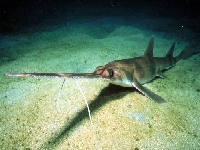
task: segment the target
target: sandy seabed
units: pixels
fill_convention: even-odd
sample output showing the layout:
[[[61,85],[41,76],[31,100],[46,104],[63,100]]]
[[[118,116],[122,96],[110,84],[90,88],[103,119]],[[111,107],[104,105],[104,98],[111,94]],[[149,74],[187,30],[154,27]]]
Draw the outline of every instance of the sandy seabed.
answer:
[[[155,38],[154,55],[160,57],[164,56],[172,44],[177,39],[172,36],[146,30],[142,30],[133,26],[114,24],[103,24],[96,26],[106,18],[92,22],[72,23],[62,27],[58,27],[50,31],[32,32],[24,32],[14,36],[3,36],[1,42],[1,49],[8,52],[1,58],[0,73],[0,137],[0,145],[1,149],[60,149],[115,149],[128,149],[199,149],[200,147],[200,80],[200,60],[199,55],[195,55],[186,60],[179,61],[176,66],[163,73],[167,77],[164,79],[157,78],[151,82],[144,85],[167,100],[167,103],[160,104],[153,102],[133,88],[122,88],[97,79],[80,79],[76,81],[74,79],[66,79],[62,90],[60,91],[63,79],[32,78],[10,78],[4,75],[9,72],[93,72],[97,66],[104,65],[110,61],[120,59],[134,57],[142,55],[148,41],[153,34]],[[76,82],[80,85],[89,103],[92,117],[92,125],[89,119],[86,105],[80,91],[77,86]],[[179,41],[176,46],[175,51],[175,56],[186,47],[188,41]]]

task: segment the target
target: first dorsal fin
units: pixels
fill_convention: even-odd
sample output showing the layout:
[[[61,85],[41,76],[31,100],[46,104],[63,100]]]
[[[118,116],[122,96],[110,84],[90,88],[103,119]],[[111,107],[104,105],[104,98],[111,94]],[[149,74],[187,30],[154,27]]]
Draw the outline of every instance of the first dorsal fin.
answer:
[[[148,44],[145,51],[144,52],[144,57],[153,57],[153,53],[154,41],[154,37],[152,36],[148,43]]]
[[[169,58],[173,57],[173,53],[175,46],[176,43],[173,43],[166,55],[166,57],[171,57]]]

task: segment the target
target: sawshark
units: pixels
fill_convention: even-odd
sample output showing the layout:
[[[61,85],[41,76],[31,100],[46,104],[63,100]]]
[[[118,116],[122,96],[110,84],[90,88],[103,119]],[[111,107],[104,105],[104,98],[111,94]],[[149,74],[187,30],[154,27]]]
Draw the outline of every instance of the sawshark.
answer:
[[[134,87],[150,99],[156,102],[161,103],[166,102],[166,100],[160,96],[151,91],[142,85],[153,80],[156,76],[164,78],[163,71],[172,67],[176,64],[179,60],[188,58],[192,55],[200,52],[199,49],[197,52],[194,46],[189,46],[184,49],[178,56],[174,57],[173,54],[175,46],[174,42],[164,57],[153,57],[154,37],[152,36],[149,41],[143,55],[139,57],[129,58],[131,59],[114,60],[103,66],[98,66],[93,73],[7,73],[6,76],[27,77],[39,77],[62,78],[96,78],[104,80],[108,80],[111,84],[119,85],[125,87]]]

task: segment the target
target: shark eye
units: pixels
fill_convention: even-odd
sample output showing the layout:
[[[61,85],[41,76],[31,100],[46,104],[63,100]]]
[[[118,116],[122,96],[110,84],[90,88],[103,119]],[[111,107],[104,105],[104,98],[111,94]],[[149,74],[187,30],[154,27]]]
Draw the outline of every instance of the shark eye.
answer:
[[[112,69],[108,69],[109,76],[111,79],[114,75],[114,70]]]

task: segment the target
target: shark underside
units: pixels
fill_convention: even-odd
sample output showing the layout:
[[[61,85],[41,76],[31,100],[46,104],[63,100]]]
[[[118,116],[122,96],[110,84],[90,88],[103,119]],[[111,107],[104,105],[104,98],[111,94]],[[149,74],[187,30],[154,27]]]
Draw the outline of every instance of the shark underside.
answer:
[[[195,49],[197,48],[193,46],[186,47],[177,57],[173,57],[173,53],[175,46],[174,42],[171,47],[167,53],[165,57],[153,57],[154,37],[151,37],[149,42],[144,53],[141,57],[136,57],[128,59],[116,60],[110,62],[104,66],[97,67],[93,73],[10,73],[6,74],[7,76],[28,77],[49,77],[56,78],[54,77],[61,78],[98,78],[106,80],[113,84],[118,85],[125,87],[134,87],[150,99],[160,103],[166,102],[166,100],[161,97],[148,89],[142,85],[152,80],[157,76],[164,78],[162,71],[167,69],[175,65],[179,60],[187,58],[196,53],[199,53],[200,51]]]

